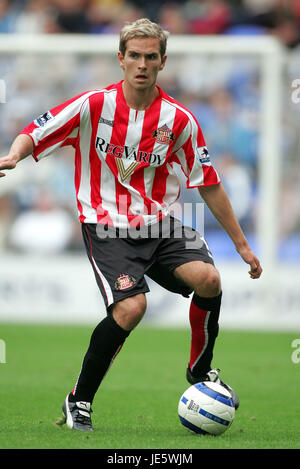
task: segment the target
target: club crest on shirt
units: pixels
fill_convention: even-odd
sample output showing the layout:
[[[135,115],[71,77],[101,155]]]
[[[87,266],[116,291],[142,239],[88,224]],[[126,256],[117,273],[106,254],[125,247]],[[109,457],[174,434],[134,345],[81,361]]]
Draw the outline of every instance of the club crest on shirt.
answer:
[[[163,126],[157,129],[152,132],[152,137],[156,139],[154,140],[158,143],[163,144],[168,144],[175,139],[175,135],[171,130],[165,123]]]
[[[136,283],[136,279],[130,275],[128,274],[120,274],[115,283],[114,286],[116,290],[124,290],[131,287]]]
[[[206,146],[202,146],[197,148],[197,159],[200,163],[205,165],[207,166],[211,166],[211,163],[209,154]]]

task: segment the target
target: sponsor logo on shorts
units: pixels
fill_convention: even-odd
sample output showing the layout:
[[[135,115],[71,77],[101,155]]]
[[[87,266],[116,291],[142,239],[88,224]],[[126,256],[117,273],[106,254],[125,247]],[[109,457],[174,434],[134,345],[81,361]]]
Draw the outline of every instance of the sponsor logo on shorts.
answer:
[[[136,283],[136,279],[130,275],[128,274],[120,274],[115,283],[114,286],[116,290],[123,290],[127,289],[131,287]]]

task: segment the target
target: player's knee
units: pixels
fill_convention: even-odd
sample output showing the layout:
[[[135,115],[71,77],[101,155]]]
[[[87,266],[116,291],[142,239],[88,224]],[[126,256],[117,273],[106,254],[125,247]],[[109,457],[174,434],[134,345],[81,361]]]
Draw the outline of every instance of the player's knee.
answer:
[[[216,296],[220,294],[221,292],[221,286],[220,277],[217,271],[216,270],[211,273],[208,279],[208,283],[207,288],[210,293],[209,297],[210,296]]]
[[[132,330],[139,323],[143,316],[145,312],[146,308],[146,299],[144,294],[140,294],[125,299],[120,301],[116,303],[113,309],[113,316],[115,320],[119,325],[121,327],[126,330]]]
[[[220,276],[217,270],[213,267],[207,270],[207,271],[204,279],[201,279],[201,281],[195,290],[195,291],[199,296],[208,297],[213,297],[218,296],[221,292],[221,283]]]

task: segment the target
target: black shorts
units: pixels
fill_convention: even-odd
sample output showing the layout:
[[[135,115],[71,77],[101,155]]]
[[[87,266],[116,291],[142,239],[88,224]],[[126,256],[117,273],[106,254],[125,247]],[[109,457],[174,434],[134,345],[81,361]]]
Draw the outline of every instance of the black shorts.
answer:
[[[179,281],[173,274],[175,268],[185,263],[197,260],[203,261],[214,265],[212,256],[205,241],[198,232],[189,227],[183,226],[178,220],[168,216],[160,223],[158,232],[151,232],[151,227],[147,228],[147,235],[144,231],[140,237],[125,236],[115,229],[112,235],[103,236],[103,225],[82,223],[82,231],[87,253],[93,268],[97,283],[104,299],[105,304],[107,308],[116,302],[128,297],[141,293],[146,293],[150,291],[145,276],[146,275],[169,291],[188,297],[192,292],[191,288]],[[98,227],[101,227],[101,233],[99,233]],[[162,226],[168,227],[166,231]]]

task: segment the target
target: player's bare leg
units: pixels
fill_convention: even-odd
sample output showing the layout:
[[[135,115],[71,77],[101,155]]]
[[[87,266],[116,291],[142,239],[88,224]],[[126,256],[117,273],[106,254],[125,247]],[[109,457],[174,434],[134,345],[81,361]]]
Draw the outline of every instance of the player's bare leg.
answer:
[[[198,296],[206,298],[212,298],[218,296],[221,292],[221,281],[220,276],[216,268],[211,264],[200,261],[194,261],[183,264],[175,269],[174,273],[175,277],[176,277],[192,288],[193,290]]]

